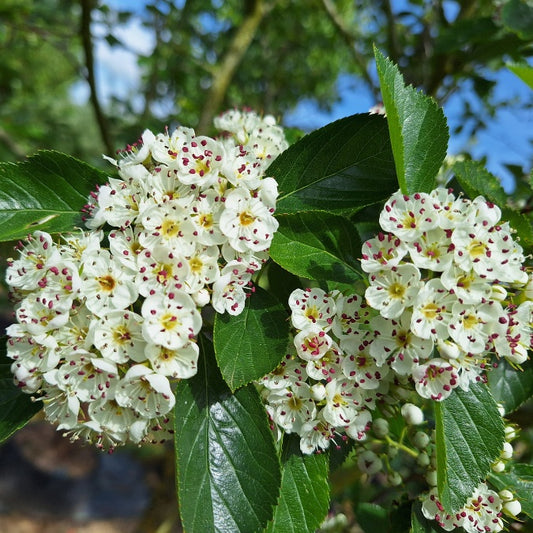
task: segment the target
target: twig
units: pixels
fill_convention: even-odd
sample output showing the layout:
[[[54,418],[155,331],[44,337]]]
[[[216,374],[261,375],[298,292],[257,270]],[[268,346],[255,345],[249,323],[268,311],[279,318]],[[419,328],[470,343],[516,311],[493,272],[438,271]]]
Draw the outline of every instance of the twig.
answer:
[[[93,47],[91,31],[91,15],[94,4],[94,0],[80,0],[82,10],[81,15],[80,33],[85,56],[86,77],[90,90],[90,99],[103,143],[108,154],[112,154],[114,151],[106,119],[101,107],[97,92],[94,69]]]
[[[200,132],[206,132],[209,128],[212,121],[219,109],[227,92],[229,86],[237,68],[249,47],[253,39],[262,20],[266,14],[273,6],[274,2],[267,4],[261,0],[253,0],[251,8],[248,14],[237,30],[231,43],[214,74],[211,87],[206,97],[204,106],[196,129]]]
[[[338,12],[334,3],[330,0],[322,0],[323,5],[327,14],[337,30],[338,30],[353,56],[356,64],[359,68],[364,79],[368,87],[377,101],[380,99],[380,93],[379,89],[371,77],[367,69],[367,60],[357,49],[355,45],[357,41],[357,36],[347,26],[341,16]]]

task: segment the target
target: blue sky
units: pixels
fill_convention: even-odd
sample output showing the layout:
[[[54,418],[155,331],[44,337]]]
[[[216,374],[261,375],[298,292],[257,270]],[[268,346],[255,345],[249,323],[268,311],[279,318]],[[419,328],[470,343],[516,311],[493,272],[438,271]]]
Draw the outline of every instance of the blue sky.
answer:
[[[486,156],[488,169],[500,178],[505,188],[511,190],[513,181],[504,163],[522,164],[529,171],[533,158],[531,127],[533,123],[533,110],[524,110],[521,105],[532,97],[529,87],[508,70],[504,69],[498,73],[490,73],[486,75],[496,81],[495,94],[498,100],[513,98],[517,104],[510,109],[501,108],[497,112],[486,131],[479,131],[475,137],[470,136],[467,131],[450,139],[449,154],[457,154],[467,149],[477,160]],[[376,103],[363,85],[350,76],[341,76],[338,81],[340,101],[333,106],[331,112],[323,112],[310,100],[304,100],[285,119],[286,124],[310,131],[340,118],[356,113],[364,113]],[[136,65],[135,54],[116,48],[111,49],[103,39],[97,41],[96,54],[98,80],[104,100],[115,94],[121,95],[134,94],[141,73]],[[153,41],[150,34],[140,24],[139,19],[133,18],[129,24],[116,32],[118,37],[124,41],[130,49],[143,54],[149,53],[153,48]],[[451,97],[443,108],[452,129],[460,124],[462,103],[466,100],[475,103],[472,90],[466,87]],[[133,3],[129,0],[109,0],[108,4],[120,9],[142,9],[145,3],[141,1]],[[88,96],[86,86],[80,85],[74,92],[76,98],[84,99]],[[171,111],[162,107],[159,111],[162,121],[168,120],[166,115]],[[449,13],[452,18],[454,2],[448,2]],[[404,4],[403,0],[392,5],[399,8]],[[97,24],[94,33],[99,33]],[[139,109],[143,102],[138,102]]]

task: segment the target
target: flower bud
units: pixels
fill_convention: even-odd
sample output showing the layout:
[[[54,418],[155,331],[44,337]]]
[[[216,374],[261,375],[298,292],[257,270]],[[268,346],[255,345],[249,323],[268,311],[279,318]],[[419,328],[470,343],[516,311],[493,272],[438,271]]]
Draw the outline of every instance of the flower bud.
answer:
[[[209,302],[210,301],[210,297],[209,293],[206,289],[202,289],[191,295],[193,300],[198,307],[202,307],[206,306]]]
[[[397,471],[390,472],[387,478],[389,484],[394,487],[399,486],[403,481],[403,480],[401,476]]]
[[[321,383],[315,383],[311,388],[311,395],[313,399],[314,400],[318,402],[322,401],[326,396],[326,391],[325,386]]]
[[[430,465],[430,459],[427,453],[425,452],[420,452],[417,458],[417,464],[422,467],[426,467]]]
[[[521,511],[521,505],[519,501],[518,500],[515,500],[504,503],[502,507],[503,512],[509,516],[514,517],[516,517]]]
[[[501,417],[504,417],[505,415],[505,409],[503,405],[501,404],[497,404],[498,410]]]
[[[508,442],[516,438],[517,436],[517,434],[515,428],[512,426],[506,426],[505,429],[505,438]]]
[[[379,418],[374,420],[372,424],[372,428],[374,433],[378,438],[382,438],[388,435],[389,431],[389,425],[387,421],[383,418]]]
[[[500,458],[504,460],[511,459],[512,456],[514,451],[512,446],[509,442],[505,442],[503,446],[503,449],[500,455]]]
[[[513,494],[510,490],[504,489],[499,492],[499,496],[503,502],[508,502],[513,500],[514,499],[514,495]]]
[[[461,355],[461,351],[458,345],[452,341],[437,339],[437,345],[438,349],[443,358],[450,359],[456,359]]]
[[[417,448],[421,450],[425,449],[428,445],[430,441],[430,438],[425,432],[421,431],[417,431],[413,437],[412,440],[413,445]]]
[[[437,485],[437,474],[436,470],[429,470],[426,474],[426,480],[429,485],[432,486],[436,487]]]
[[[401,409],[401,413],[405,420],[408,425],[421,425],[424,421],[424,415],[422,411],[419,407],[415,405],[410,403],[405,403]]]
[[[358,455],[357,462],[359,469],[364,473],[371,475],[376,473],[381,470],[383,465],[381,460],[375,453],[370,450],[366,450]]]
[[[505,469],[505,463],[501,461],[498,461],[491,466],[492,470],[496,473],[500,473],[504,471]]]

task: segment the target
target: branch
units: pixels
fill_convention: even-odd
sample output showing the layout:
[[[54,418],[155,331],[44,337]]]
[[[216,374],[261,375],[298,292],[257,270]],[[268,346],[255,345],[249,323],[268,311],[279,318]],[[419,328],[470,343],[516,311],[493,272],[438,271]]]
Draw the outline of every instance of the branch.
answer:
[[[261,0],[253,0],[251,8],[249,12],[237,30],[232,41],[219,66],[215,71],[210,89],[206,97],[202,113],[196,129],[200,132],[204,132],[208,130],[214,117],[218,111],[223,101],[236,70],[255,36],[260,23],[269,10],[273,7],[274,1],[270,4],[266,4]]]
[[[335,27],[339,32],[353,56],[356,64],[359,68],[364,79],[368,87],[377,101],[380,101],[380,91],[378,86],[376,86],[367,69],[367,61],[363,55],[359,53],[355,46],[358,37],[347,27],[341,16],[338,12],[334,3],[332,0],[322,0],[323,5],[328,16]]]
[[[398,63],[399,51],[398,39],[396,32],[396,21],[394,15],[392,11],[391,4],[389,0],[382,0],[383,8],[385,15],[387,19],[387,41],[388,53],[389,57],[394,63]]]
[[[81,15],[80,33],[85,56],[86,78],[90,88],[90,99],[103,143],[108,154],[112,155],[114,151],[110,136],[106,118],[102,110],[98,97],[95,78],[94,65],[93,48],[91,30],[91,14],[94,4],[94,0],[80,0],[82,10]]]

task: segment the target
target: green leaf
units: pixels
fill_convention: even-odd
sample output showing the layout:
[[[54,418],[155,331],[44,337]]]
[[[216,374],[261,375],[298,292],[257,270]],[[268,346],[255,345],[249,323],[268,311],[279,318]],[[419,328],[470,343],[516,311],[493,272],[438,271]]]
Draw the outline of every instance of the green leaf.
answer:
[[[281,480],[280,465],[267,417],[258,393],[253,385],[244,386],[233,395],[224,382],[217,367],[211,343],[201,335],[199,341],[201,351],[197,375],[178,384],[176,395],[175,422],[175,443],[177,462],[178,493],[181,517],[185,530],[191,533],[219,532],[236,533],[251,533],[262,530],[273,517],[273,509],[277,502]]]
[[[0,241],[8,241],[24,238],[33,231],[40,230],[52,233],[71,231],[75,228],[83,225],[80,211],[86,203],[90,192],[95,190],[97,184],[104,183],[107,179],[107,174],[70,156],[55,151],[42,151],[21,163],[0,163]]]
[[[217,361],[223,377],[226,382],[232,390],[258,379],[277,367],[285,355],[289,341],[289,324],[288,315],[283,305],[273,296],[264,290],[258,287],[255,293],[250,296],[242,313],[236,317],[228,314],[216,314],[213,339]]]
[[[502,21],[506,27],[518,35],[521,39],[526,40],[533,39],[533,6],[526,1],[522,0],[508,0],[504,6],[502,12]]]
[[[386,120],[378,115],[358,114],[334,122],[309,134],[282,153],[268,168],[267,174],[277,179],[279,192],[276,209],[277,214],[322,210],[346,214],[353,213],[365,206],[383,201],[398,189]]]
[[[457,387],[448,399],[435,403],[437,475],[439,499],[448,513],[453,513],[460,509],[471,495],[481,480],[485,479],[493,462],[499,457],[504,441],[504,425],[496,404],[485,383],[471,383],[468,392]]]
[[[355,226],[348,220],[341,216],[323,212],[317,211],[283,215],[278,216],[279,227],[274,236],[270,249],[270,255],[273,260],[286,270],[300,277],[323,281],[334,281],[349,284],[361,279],[358,260],[361,252],[361,246]]]
[[[497,368],[491,370],[488,374],[488,381],[490,389],[495,401],[503,405],[505,409],[506,414],[513,412],[525,402],[533,396],[533,361],[529,360],[522,365],[522,371],[513,368],[505,359],[499,361]]]
[[[6,357],[6,337],[0,338],[0,443],[7,439],[18,430],[25,426],[30,420],[42,407],[42,402],[32,402],[30,395],[23,392],[14,385],[13,378],[10,368],[13,361]]]
[[[320,525],[326,516],[329,508],[328,459],[327,454],[303,455],[299,448],[299,438],[295,436],[290,436],[285,440],[282,458],[282,473],[281,496],[272,521],[264,533],[307,533],[316,530]]]
[[[362,501],[357,507],[355,513],[357,522],[365,533],[372,533],[377,531],[384,532],[390,531],[390,526],[389,511],[379,505]]]
[[[464,192],[472,199],[480,195],[484,196],[485,198],[501,207],[505,207],[507,203],[507,195],[504,190],[499,179],[488,171],[482,164],[476,161],[467,160],[457,162],[452,165],[451,169]]]
[[[471,199],[481,195],[491,202],[497,205],[501,208],[503,220],[507,220],[513,228],[517,230],[523,245],[529,246],[533,246],[533,229],[530,221],[523,214],[506,207],[508,197],[497,177],[492,174],[487,170],[479,162],[468,160],[457,162],[452,166],[455,177],[461,188]]]
[[[435,178],[446,154],[449,135],[444,113],[434,100],[410,86],[406,86],[398,68],[375,47],[375,56],[383,100],[387,114],[388,125],[398,181],[403,193],[428,192],[435,188],[436,183]]]
[[[490,483],[496,487],[500,491],[506,489],[510,490],[517,498],[520,502],[522,507],[522,512],[533,519],[533,465],[518,463],[507,468],[504,472],[497,474],[491,473],[489,477]]]
[[[526,63],[522,64],[509,64],[508,68],[523,81],[533,90],[533,67],[532,67]]]

